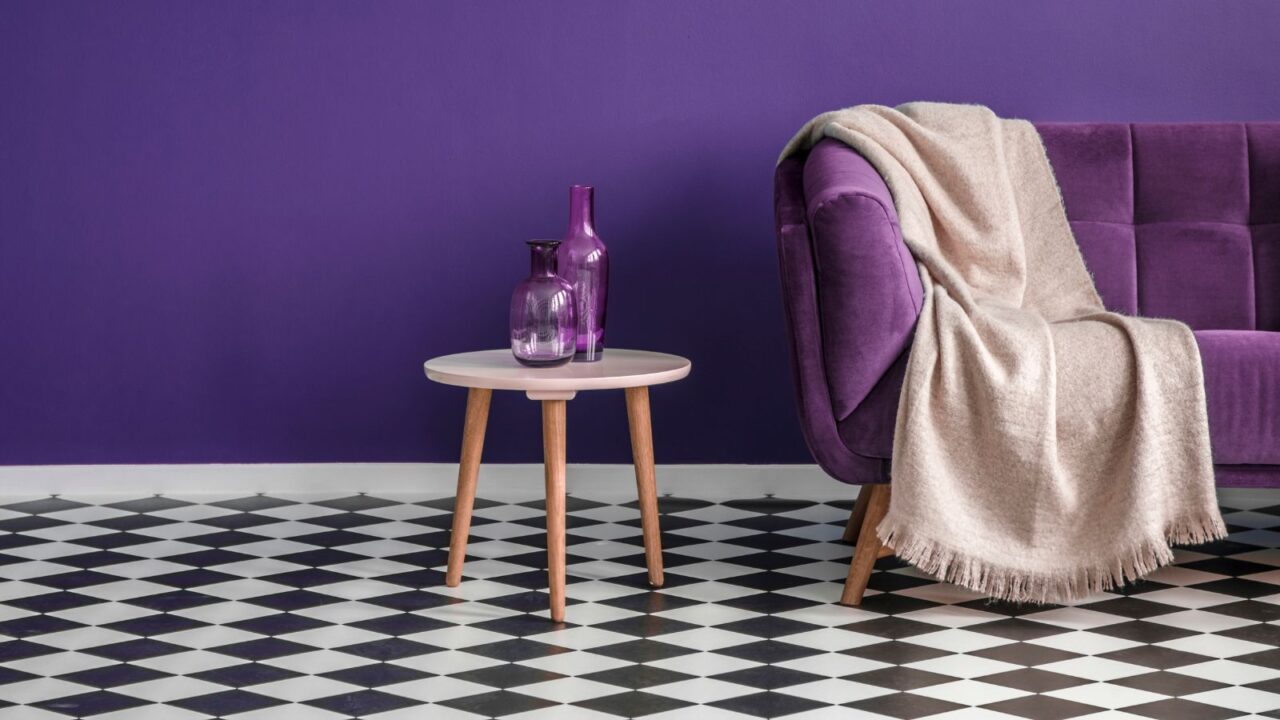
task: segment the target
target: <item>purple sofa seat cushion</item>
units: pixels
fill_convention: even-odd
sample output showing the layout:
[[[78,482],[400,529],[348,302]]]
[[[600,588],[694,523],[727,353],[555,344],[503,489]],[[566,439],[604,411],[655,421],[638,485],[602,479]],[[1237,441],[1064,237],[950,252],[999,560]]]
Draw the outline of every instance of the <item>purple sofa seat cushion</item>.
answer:
[[[1215,463],[1221,465],[1259,465],[1280,464],[1280,332],[1217,330],[1195,331],[1203,365],[1212,449]],[[887,458],[891,456],[898,398],[908,353],[904,352],[858,408],[838,424],[841,437],[855,452],[868,457]]]
[[[1203,363],[1211,440],[1215,462],[1221,464],[1280,464],[1280,332],[1205,330],[1195,332]]]

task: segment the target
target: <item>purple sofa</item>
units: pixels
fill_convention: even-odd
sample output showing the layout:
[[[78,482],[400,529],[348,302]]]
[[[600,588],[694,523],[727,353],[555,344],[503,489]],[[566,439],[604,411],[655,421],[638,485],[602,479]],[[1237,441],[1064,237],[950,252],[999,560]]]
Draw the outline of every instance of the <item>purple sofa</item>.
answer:
[[[1280,488],[1280,123],[1156,124],[1048,124],[1038,124],[1078,243],[1104,304],[1115,312],[1180,319],[1194,330],[1202,358],[1213,457],[1219,486]],[[778,165],[775,178],[775,212],[783,292],[802,429],[811,453],[826,472],[845,482],[863,485],[843,537],[857,542],[841,602],[859,605],[876,558],[888,554],[873,530],[889,506],[889,470],[897,405],[911,339],[922,301],[922,288],[914,262],[902,240],[892,197],[875,169],[852,149],[834,140],[823,140],[805,157],[793,157]]]
[[[1146,124],[1047,124],[1037,124],[1062,192],[1066,213],[1105,306],[1120,313],[1180,319],[1194,329],[1203,362],[1213,456],[1219,486],[1280,488],[1280,123]],[[857,153],[835,140],[824,140],[807,155],[782,162],[775,175],[775,211],[783,291],[801,423],[809,449],[822,468],[837,479],[856,484],[887,483],[898,394],[923,293],[916,267],[902,240],[891,195],[878,173]]]

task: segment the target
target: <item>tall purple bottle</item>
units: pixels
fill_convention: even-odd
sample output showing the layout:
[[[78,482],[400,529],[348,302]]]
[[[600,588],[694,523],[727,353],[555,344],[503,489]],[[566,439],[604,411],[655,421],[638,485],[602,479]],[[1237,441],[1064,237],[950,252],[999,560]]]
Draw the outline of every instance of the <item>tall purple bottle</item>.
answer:
[[[578,329],[575,362],[592,362],[601,359],[604,348],[604,334],[607,308],[608,262],[607,250],[594,228],[594,187],[574,184],[570,189],[570,220],[568,230],[558,250],[558,274],[573,286],[576,304],[576,313]]]

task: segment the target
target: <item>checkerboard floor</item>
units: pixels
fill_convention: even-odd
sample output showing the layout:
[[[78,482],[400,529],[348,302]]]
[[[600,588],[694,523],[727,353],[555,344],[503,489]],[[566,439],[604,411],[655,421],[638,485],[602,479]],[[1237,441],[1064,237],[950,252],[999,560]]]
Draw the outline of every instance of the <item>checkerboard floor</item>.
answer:
[[[546,615],[542,502],[478,500],[464,581],[457,589],[443,586],[452,497],[353,496],[147,497],[125,500],[48,497],[0,505],[0,718],[244,718],[294,720],[348,717],[427,720],[462,718],[903,718],[1189,718],[1280,717],[1280,496],[1223,497],[1229,540],[1178,551],[1178,562],[1139,584],[1065,608],[994,603],[930,579],[890,558],[879,562],[862,608],[835,605],[852,550],[838,539],[850,505],[770,497],[717,502],[673,496],[661,499],[667,587],[648,589],[636,506],[570,496],[567,623],[555,627]]]

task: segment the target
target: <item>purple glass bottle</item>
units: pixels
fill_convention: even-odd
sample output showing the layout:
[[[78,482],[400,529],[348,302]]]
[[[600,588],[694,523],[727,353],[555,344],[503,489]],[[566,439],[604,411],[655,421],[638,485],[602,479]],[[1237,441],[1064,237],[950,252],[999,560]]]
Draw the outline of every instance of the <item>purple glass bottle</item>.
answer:
[[[576,301],[577,319],[577,345],[574,361],[589,362],[600,360],[604,349],[604,336],[607,302],[608,272],[608,258],[605,246],[596,233],[594,225],[594,187],[574,184],[570,189],[570,221],[568,230],[559,250],[559,274],[572,285]]]
[[[510,331],[511,349],[517,361],[527,366],[544,367],[566,364],[572,360],[576,347],[576,321],[572,287],[568,282],[556,275],[558,240],[530,240],[531,260],[531,274],[517,286],[512,297],[510,309]]]

